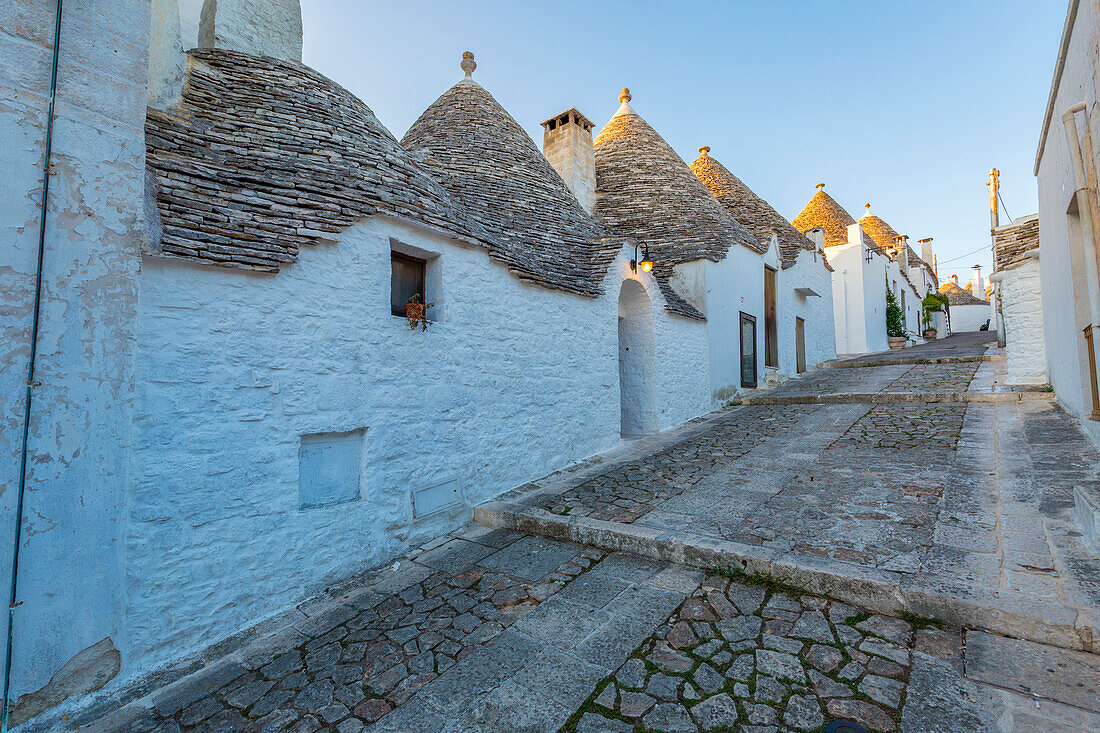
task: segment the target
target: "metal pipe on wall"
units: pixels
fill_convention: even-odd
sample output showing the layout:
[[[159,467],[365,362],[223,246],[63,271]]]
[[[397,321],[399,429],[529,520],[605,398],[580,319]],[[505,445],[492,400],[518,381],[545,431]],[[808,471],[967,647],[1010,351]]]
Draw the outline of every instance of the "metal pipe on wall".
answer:
[[[15,523],[12,553],[5,663],[3,686],[3,708],[0,720],[0,733],[7,733],[9,728],[10,704],[9,700],[14,640],[15,611],[18,606],[18,566],[22,529],[27,471],[28,447],[33,391],[40,384],[34,379],[41,308],[43,271],[53,132],[62,14],[62,0],[57,0],[52,54],[42,178],[39,231],[29,359],[26,381],[26,391],[21,449],[19,482],[16,501]]]

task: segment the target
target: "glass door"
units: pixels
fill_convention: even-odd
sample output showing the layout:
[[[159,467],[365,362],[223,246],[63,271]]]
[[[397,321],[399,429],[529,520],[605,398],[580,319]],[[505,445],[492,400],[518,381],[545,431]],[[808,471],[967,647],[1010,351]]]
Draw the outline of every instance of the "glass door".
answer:
[[[741,369],[741,386],[755,388],[757,384],[756,333],[756,318],[741,311],[740,316],[740,347]]]

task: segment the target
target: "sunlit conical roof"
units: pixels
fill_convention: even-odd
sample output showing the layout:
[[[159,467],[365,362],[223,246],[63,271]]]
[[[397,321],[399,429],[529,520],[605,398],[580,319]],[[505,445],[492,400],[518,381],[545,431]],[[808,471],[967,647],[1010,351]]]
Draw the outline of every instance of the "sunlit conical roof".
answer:
[[[673,291],[668,282],[675,264],[702,259],[721,261],[732,246],[741,245],[760,253],[762,249],[757,239],[727,212],[662,137],[632,109],[628,90],[623,90],[620,108],[595,138],[597,190],[596,214],[609,231],[648,243],[655,264],[654,273],[671,311],[694,318],[704,317],[697,309]]]
[[[792,223],[797,230],[803,233],[814,227],[820,227],[825,231],[825,247],[844,245],[848,243],[847,227],[857,222],[835,199],[824,191],[824,184],[818,184],[818,190]],[[885,254],[883,250],[864,231],[864,244],[878,254]]]
[[[710,154],[710,148],[704,146],[700,151],[699,157],[690,165],[690,169],[715,197],[731,216],[743,225],[755,236],[762,246],[766,246],[773,232],[776,234],[784,263],[792,263],[800,251],[814,250],[814,244],[776,211],[768,202],[761,198]]]
[[[489,92],[472,79],[473,57],[471,53],[462,61],[468,75],[439,97],[408,130],[401,143],[409,150],[422,155],[423,164],[495,240],[490,254],[508,264],[519,277],[550,287],[588,295],[598,294],[609,264],[622,244],[610,242],[600,224],[586,213],[528,135]]]

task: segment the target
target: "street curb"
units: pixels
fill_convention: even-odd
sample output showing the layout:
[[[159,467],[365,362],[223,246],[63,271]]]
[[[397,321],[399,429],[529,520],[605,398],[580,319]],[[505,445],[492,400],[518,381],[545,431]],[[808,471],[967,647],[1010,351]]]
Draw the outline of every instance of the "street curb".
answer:
[[[1091,620],[1071,608],[1055,604],[1039,606],[1025,601],[1012,602],[1012,610],[971,599],[955,597],[921,587],[904,574],[864,567],[826,558],[816,558],[713,538],[588,518],[555,515],[543,509],[501,502],[491,502],[474,508],[474,522],[489,527],[510,529],[613,551],[624,551],[669,562],[707,569],[739,570],[749,574],[766,575],[814,593],[885,614],[911,613],[922,617],[933,618],[953,627],[973,628],[1068,649],[1100,653],[1100,634]]]
[[[740,399],[744,405],[778,404],[887,404],[926,403],[989,403],[1031,401],[1052,401],[1056,398],[1053,392],[1030,390],[1004,392],[887,392],[865,393],[840,393],[813,395],[781,395],[747,396]]]
[[[993,354],[991,355],[967,356],[921,357],[914,357],[875,361],[828,361],[817,364],[818,368],[827,369],[877,367],[899,365],[946,364],[991,361],[1006,361],[1006,354]]]

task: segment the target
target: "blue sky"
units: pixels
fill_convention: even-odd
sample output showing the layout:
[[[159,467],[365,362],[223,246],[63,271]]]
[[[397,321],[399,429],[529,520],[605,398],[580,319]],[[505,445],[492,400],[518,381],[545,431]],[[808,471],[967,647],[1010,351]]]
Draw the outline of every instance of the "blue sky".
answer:
[[[895,229],[916,239],[933,235],[940,262],[988,245],[987,169],[1000,167],[1007,210],[1016,218],[1037,209],[1032,165],[1066,7],[1064,0],[815,1],[650,2],[646,0],[572,2],[304,0],[305,61],[360,96],[398,138],[436,97],[462,77],[458,66],[462,50],[473,50],[479,65],[475,77],[541,145],[541,120],[574,105],[601,127],[615,110],[620,87],[631,87],[635,109],[690,163],[701,144],[788,218],[794,218],[820,183],[858,219],[866,202]],[[992,264],[988,249],[944,265],[965,277],[972,263]]]

